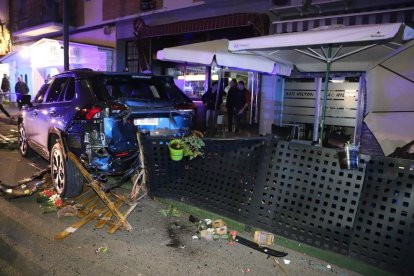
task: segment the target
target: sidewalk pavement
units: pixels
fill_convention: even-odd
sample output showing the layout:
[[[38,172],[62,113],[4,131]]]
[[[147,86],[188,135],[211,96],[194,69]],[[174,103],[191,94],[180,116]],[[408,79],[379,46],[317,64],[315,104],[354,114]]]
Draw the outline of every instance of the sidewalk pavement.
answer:
[[[0,111],[0,148],[6,148],[13,149],[17,147],[18,141],[17,119],[19,112],[19,110],[15,103],[3,103],[4,108],[6,109],[13,119],[9,119],[4,113]]]

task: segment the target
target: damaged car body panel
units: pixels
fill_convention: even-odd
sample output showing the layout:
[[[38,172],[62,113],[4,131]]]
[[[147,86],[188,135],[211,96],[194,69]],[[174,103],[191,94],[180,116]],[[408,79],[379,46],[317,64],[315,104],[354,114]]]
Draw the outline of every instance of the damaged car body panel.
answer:
[[[122,182],[137,168],[138,150],[136,133],[139,131],[148,135],[181,135],[191,129],[193,117],[192,103],[174,84],[172,78],[122,73],[95,72],[90,70],[72,70],[53,77],[51,81],[40,89],[33,102],[26,105],[23,109],[18,119],[19,137],[19,147],[22,155],[27,156],[32,149],[51,162],[52,181],[61,196],[66,197],[75,196],[80,193],[83,182],[82,177],[66,157],[65,151],[69,150],[77,156],[87,170],[99,177],[109,175],[123,175]]]
[[[103,85],[112,98],[125,104],[130,108],[130,113],[127,119],[134,124],[139,131],[146,133],[152,136],[179,136],[189,131],[193,123],[194,110],[192,101],[185,95],[175,85],[172,78],[147,75],[140,75],[128,74],[122,75],[113,73],[95,77],[90,79],[92,89],[104,89],[99,87]]]

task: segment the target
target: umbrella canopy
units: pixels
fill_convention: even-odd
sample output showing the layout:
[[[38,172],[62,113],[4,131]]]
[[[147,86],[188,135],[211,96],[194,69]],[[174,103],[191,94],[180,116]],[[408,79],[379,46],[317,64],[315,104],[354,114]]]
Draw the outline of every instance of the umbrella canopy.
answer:
[[[366,116],[364,120],[368,127],[375,136],[383,151],[386,156],[394,152],[397,147],[402,147],[414,140],[414,128],[412,127],[414,119],[414,112],[387,112],[385,113],[370,113]]]
[[[198,43],[166,48],[157,52],[157,59],[159,60],[186,63],[200,64],[210,66],[215,61],[218,66],[244,70],[261,72],[289,76],[293,67],[290,65],[285,65],[260,56],[240,54],[234,54],[228,51],[229,43],[228,39],[220,39],[222,40],[217,40]]]
[[[413,30],[407,26],[400,23],[391,23],[389,24],[384,24],[353,26],[330,26],[302,32],[281,34],[230,41],[229,48],[230,52],[247,53],[265,57],[272,60],[288,64],[295,65],[300,71],[309,72],[325,72],[328,60],[331,64],[330,71],[366,71],[373,63],[394,51],[407,39],[411,39],[413,35]],[[326,48],[329,44],[332,46],[332,53],[330,57]]]

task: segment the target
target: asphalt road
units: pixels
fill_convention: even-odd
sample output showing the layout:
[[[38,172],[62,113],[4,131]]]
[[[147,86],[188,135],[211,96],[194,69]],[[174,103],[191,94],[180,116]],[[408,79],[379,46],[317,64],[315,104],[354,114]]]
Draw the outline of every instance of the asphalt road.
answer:
[[[195,226],[188,221],[188,214],[182,214],[180,218],[166,218],[159,212],[167,207],[155,200],[144,198],[127,219],[134,229],[130,232],[119,231],[114,234],[107,234],[107,228],[96,229],[93,223],[89,223],[62,241],[54,241],[53,236],[79,220],[74,217],[57,217],[56,213],[43,214],[33,195],[11,200],[0,197],[0,275],[245,275],[337,275],[357,275],[356,273],[333,266],[328,269],[328,263],[276,245],[275,249],[290,253],[287,257],[278,259],[282,269],[264,254],[239,244],[231,245],[224,241],[193,240],[192,237],[195,233]],[[47,166],[48,162],[37,156],[30,159],[22,158],[16,149],[12,150],[1,148],[0,153],[0,181],[9,185]],[[15,134],[16,126],[9,124],[0,114],[0,134],[10,138]],[[102,247],[109,248],[106,253],[96,253],[96,249]],[[179,241],[176,247],[167,246],[173,239]],[[241,233],[242,236],[249,237],[248,233]],[[290,261],[289,265],[284,263]]]

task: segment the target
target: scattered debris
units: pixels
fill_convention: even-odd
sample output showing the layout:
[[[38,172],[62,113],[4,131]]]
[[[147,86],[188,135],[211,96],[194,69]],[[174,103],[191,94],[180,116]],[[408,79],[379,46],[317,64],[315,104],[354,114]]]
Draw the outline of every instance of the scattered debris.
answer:
[[[101,253],[105,254],[108,253],[108,246],[104,246],[100,247],[96,249],[95,248],[95,252],[96,254]]]
[[[50,177],[45,176],[50,170],[50,165],[48,167],[35,173],[31,176],[23,179],[17,182],[17,185],[12,185],[4,183],[0,181],[0,191],[4,197],[9,199],[21,197],[28,196],[32,195],[40,189],[46,187],[49,183]],[[32,182],[40,178],[43,178],[37,182]]]
[[[214,229],[214,233],[218,235],[227,235],[227,226],[223,220],[221,219],[219,219],[212,222],[212,226]]]
[[[205,229],[200,231],[200,237],[205,239],[208,240],[212,240],[213,238],[213,232],[211,228],[209,229]]]
[[[181,214],[178,210],[174,205],[170,205],[168,209],[166,209],[160,210],[160,213],[166,217],[180,217],[181,215]]]
[[[192,238],[194,240],[198,240],[199,238],[197,235],[193,235]]]
[[[309,265],[312,269],[317,270],[323,272],[327,272],[332,271],[332,269],[331,265],[328,264],[328,265],[318,263],[312,262],[314,261],[309,261]]]
[[[193,223],[199,223],[200,221],[200,219],[192,215],[189,216],[189,221]]]
[[[271,233],[258,230],[259,231],[255,231],[254,236],[254,242],[261,246],[265,245],[270,246],[274,243],[274,234]]]
[[[235,241],[237,242],[253,249],[269,255],[271,256],[278,257],[284,257],[288,255],[288,253],[283,252],[275,250],[270,248],[264,247],[262,247],[256,244],[256,243],[246,239],[239,236],[236,236]]]
[[[66,206],[58,210],[57,214],[58,218],[62,217],[63,216],[76,216],[78,214],[78,210],[75,206],[69,205]]]
[[[57,212],[58,208],[62,207],[63,203],[62,199],[61,199],[54,189],[46,189],[38,193],[36,200],[37,203],[40,203],[40,209],[41,207],[43,213]]]
[[[45,179],[40,181],[24,184],[19,184],[15,186],[8,185],[4,183],[0,183],[0,191],[6,199],[11,199],[20,197],[24,197],[32,195],[37,192],[37,191],[43,187],[48,185],[48,179]]]
[[[284,263],[284,264],[289,265],[291,261],[287,259],[283,259]]]

